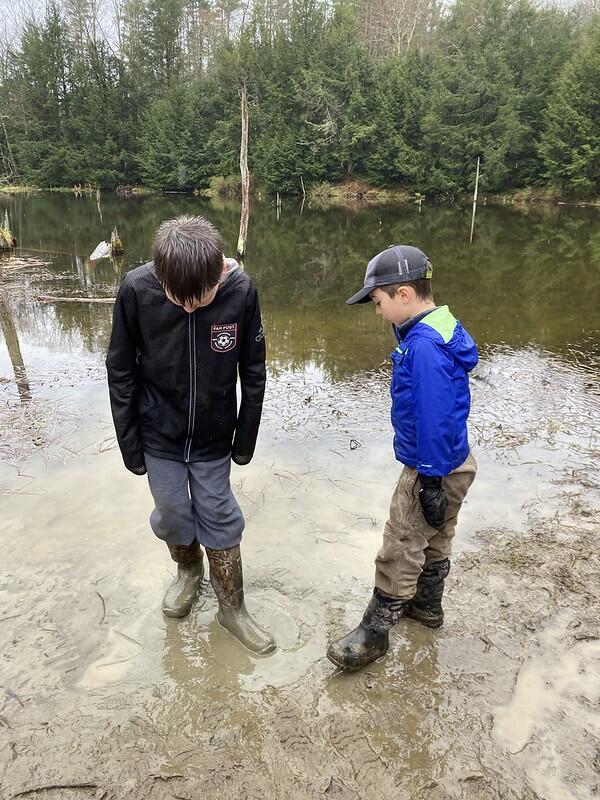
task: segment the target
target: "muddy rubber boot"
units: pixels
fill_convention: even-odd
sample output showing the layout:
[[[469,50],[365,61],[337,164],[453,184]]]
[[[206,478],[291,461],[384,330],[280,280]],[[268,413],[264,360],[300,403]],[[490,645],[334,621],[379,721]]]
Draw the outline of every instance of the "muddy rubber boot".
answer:
[[[252,618],[246,608],[244,598],[242,564],[240,546],[224,550],[214,550],[206,548],[210,569],[210,580],[218,600],[219,608],[217,615],[218,622],[235,637],[242,645],[255,654],[264,655],[274,652],[276,648],[276,643],[269,633],[258,625]]]
[[[450,570],[450,562],[447,558],[430,564],[424,568],[419,578],[417,586],[417,593],[406,609],[405,617],[416,621],[429,628],[438,628],[442,626],[444,621],[444,614],[442,606],[442,600],[444,588],[444,582]]]
[[[373,595],[358,627],[341,639],[331,644],[328,649],[327,654],[328,659],[336,666],[347,671],[355,671],[385,655],[389,647],[389,631],[403,615],[409,601],[383,596],[375,589]]]
[[[163,598],[162,607],[163,614],[168,617],[179,618],[189,615],[193,602],[197,599],[204,574],[203,555],[199,544],[196,539],[191,545],[168,545],[172,558],[177,564],[177,573],[167,590]]]

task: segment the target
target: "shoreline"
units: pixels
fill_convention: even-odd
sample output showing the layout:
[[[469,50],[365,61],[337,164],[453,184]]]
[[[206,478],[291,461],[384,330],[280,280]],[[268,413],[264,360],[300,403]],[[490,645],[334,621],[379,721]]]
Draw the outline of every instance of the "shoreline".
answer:
[[[317,206],[330,206],[355,207],[394,204],[416,204],[453,205],[473,202],[470,194],[459,194],[446,197],[439,195],[427,195],[399,187],[378,187],[359,180],[350,182],[313,184],[306,187],[305,201]],[[226,191],[221,191],[220,184],[213,188],[182,190],[154,190],[144,186],[125,186],[112,189],[103,189],[89,186],[78,191],[73,187],[44,187],[20,184],[0,186],[0,194],[8,196],[53,193],[71,193],[77,196],[93,196],[97,192],[115,194],[123,197],[179,194],[212,200],[237,198],[237,193],[229,180]],[[481,191],[478,205],[548,206],[600,207],[600,197],[578,198],[551,187],[525,187],[486,194]],[[278,194],[256,185],[250,190],[254,198],[261,200]],[[303,195],[280,195],[285,199],[303,200]]]

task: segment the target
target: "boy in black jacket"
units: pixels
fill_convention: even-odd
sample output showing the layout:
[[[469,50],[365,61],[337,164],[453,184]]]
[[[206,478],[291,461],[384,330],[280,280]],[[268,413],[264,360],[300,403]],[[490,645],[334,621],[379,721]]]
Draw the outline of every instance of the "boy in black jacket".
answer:
[[[264,335],[256,289],[235,261],[224,259],[221,237],[214,226],[201,217],[184,216],[161,223],[154,238],[153,260],[126,274],[116,299],[112,334],[106,361],[113,419],[125,466],[136,475],[147,474],[155,505],[150,521],[154,533],[166,543],[179,569],[163,600],[163,613],[173,618],[187,615],[201,587],[204,571],[201,544],[206,548],[211,582],[219,603],[218,621],[252,652],[269,653],[277,647],[269,633],[258,626],[247,612],[244,601],[240,543],[245,521],[230,486],[231,459],[243,466],[253,457],[261,416],[266,376]],[[238,415],[236,389],[238,373],[241,385],[241,404]]]

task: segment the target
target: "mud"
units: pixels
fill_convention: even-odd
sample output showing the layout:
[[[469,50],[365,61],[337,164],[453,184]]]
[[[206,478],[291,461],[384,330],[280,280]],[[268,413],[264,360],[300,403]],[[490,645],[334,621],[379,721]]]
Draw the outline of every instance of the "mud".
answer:
[[[338,675],[323,655],[328,641],[355,624],[369,596],[374,556],[396,471],[387,436],[384,375],[370,377],[361,387],[328,384],[314,372],[272,380],[261,446],[252,465],[234,471],[234,484],[248,523],[244,549],[248,606],[279,640],[279,651],[271,658],[255,658],[241,649],[215,621],[216,601],[207,581],[198,607],[184,621],[166,620],[160,614],[160,597],[174,568],[167,551],[148,531],[149,497],[144,479],[125,473],[112,443],[104,387],[72,392],[69,404],[89,411],[65,440],[62,451],[51,447],[5,479],[1,509],[3,576],[0,585],[0,771],[1,797],[194,798],[449,798],[587,799],[598,793],[600,761],[600,623],[597,486],[591,465],[598,439],[589,422],[598,409],[585,371],[564,373],[562,362],[532,349],[526,355],[488,354],[475,382],[475,425],[481,473],[463,510],[455,558],[448,582],[445,628],[435,633],[406,620],[396,627],[390,656],[358,675]],[[550,376],[553,390],[538,399],[539,424],[516,410],[536,374]],[[496,407],[485,404],[487,391],[496,398]],[[509,374],[512,391],[502,394]]]
[[[233,470],[233,484],[248,523],[242,547],[248,608],[280,643],[274,656],[259,659],[244,651],[216,621],[217,601],[207,580],[193,613],[181,622],[161,616],[161,596],[176,568],[166,548],[149,531],[150,499],[146,479],[126,473],[116,449],[106,396],[102,359],[110,326],[110,307],[39,306],[35,293],[114,294],[115,265],[90,267],[84,258],[19,253],[0,277],[4,342],[0,346],[0,800],[37,797],[46,800],[211,798],[391,800],[587,800],[600,795],[600,629],[598,466],[600,398],[597,332],[591,326],[592,289],[571,312],[564,303],[562,273],[552,272],[552,290],[540,293],[537,273],[523,276],[516,308],[496,287],[507,287],[503,271],[484,273],[498,241],[524,248],[525,229],[501,219],[497,237],[479,245],[483,293],[498,298],[498,309],[463,291],[483,357],[473,379],[472,439],[480,471],[461,513],[445,601],[446,623],[438,632],[402,620],[393,632],[390,655],[359,674],[338,674],[324,656],[328,642],[356,625],[371,593],[375,557],[398,469],[390,447],[387,368],[378,366],[388,349],[388,334],[366,315],[347,317],[337,308],[341,279],[349,295],[353,282],[325,258],[333,235],[342,250],[350,237],[362,255],[367,235],[392,241],[400,226],[418,225],[395,212],[371,218],[327,218],[311,240],[296,222],[278,234],[283,264],[288,246],[304,253],[299,270],[284,281],[268,261],[256,262],[268,333],[270,378],[259,447],[251,465]],[[82,204],[69,235],[86,241],[53,240],[52,248],[86,253],[99,238]],[[133,208],[129,224],[145,235],[168,212],[154,200]],[[456,221],[444,210],[437,234],[432,211],[418,217],[441,249]],[[546,228],[540,227],[530,265],[551,260]],[[478,288],[457,254],[453,275],[459,288]],[[571,244],[575,239],[565,222],[550,221]],[[217,220],[228,236],[238,226],[236,218]],[[27,241],[25,207],[18,238]],[[45,205],[35,219],[40,225],[52,209]],[[310,287],[310,307],[297,305]],[[536,329],[540,305],[549,312]]]

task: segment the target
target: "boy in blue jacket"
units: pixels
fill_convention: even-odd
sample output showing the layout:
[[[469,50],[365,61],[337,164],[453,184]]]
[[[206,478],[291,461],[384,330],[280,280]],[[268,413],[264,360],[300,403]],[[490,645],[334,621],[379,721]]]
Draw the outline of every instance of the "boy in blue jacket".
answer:
[[[468,374],[478,362],[477,349],[470,335],[452,315],[447,306],[435,306],[431,287],[432,265],[420,249],[406,245],[395,245],[376,255],[368,264],[362,289],[346,301],[348,305],[373,301],[377,314],[392,323],[398,344],[392,355],[393,366],[391,390],[395,456],[404,466],[393,495],[381,547],[376,559],[375,589],[359,626],[329,647],[327,657],[337,666],[346,670],[356,670],[383,656],[389,649],[389,630],[402,617],[408,617],[430,628],[439,628],[443,623],[442,598],[445,578],[449,574],[451,546],[461,505],[475,476],[477,467],[469,447],[467,429],[470,401]]]

